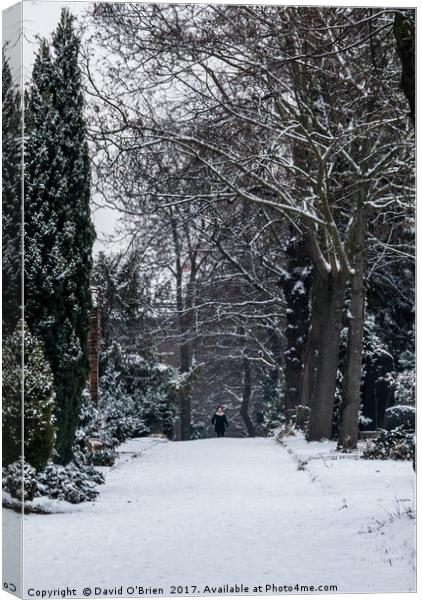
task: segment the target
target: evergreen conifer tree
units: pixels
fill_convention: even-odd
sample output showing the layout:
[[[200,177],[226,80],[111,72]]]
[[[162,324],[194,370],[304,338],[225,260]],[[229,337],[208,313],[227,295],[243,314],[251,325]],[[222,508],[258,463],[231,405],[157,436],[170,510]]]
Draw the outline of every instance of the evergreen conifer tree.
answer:
[[[54,57],[50,52],[47,42],[43,41],[35,61],[26,112],[27,133],[25,187],[25,313],[30,329],[44,344],[46,356],[53,371],[56,396],[57,437],[56,446],[59,462],[65,464],[71,460],[82,395],[89,369],[87,336],[89,330],[91,254],[95,235],[90,215],[90,171],[80,72],[78,64],[79,41],[73,30],[73,17],[65,8],[53,38]]]
[[[4,337],[12,333],[20,317],[21,305],[21,202],[22,144],[21,95],[13,81],[8,59],[3,50],[2,61],[2,202],[2,217],[3,253],[2,266],[3,288],[3,315],[2,320]]]
[[[30,332],[26,324],[22,327],[21,321],[19,321],[12,335],[7,338],[3,354],[3,438],[4,442],[3,463],[7,465],[17,461],[22,454],[21,439],[22,409],[22,370],[21,366],[22,346],[22,336],[24,348],[24,378],[23,382],[24,402],[23,416],[24,420],[24,459],[33,467],[38,470],[42,469],[51,457],[53,452],[55,435],[53,421],[54,400],[53,377],[50,367],[45,358],[41,343]]]

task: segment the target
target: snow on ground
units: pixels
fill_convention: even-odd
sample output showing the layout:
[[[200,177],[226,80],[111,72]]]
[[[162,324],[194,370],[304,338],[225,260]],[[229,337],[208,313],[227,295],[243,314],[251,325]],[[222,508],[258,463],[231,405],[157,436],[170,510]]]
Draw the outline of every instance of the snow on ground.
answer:
[[[172,586],[197,586],[196,594],[206,592],[205,586],[243,585],[249,587],[264,586],[337,585],[337,592],[402,592],[415,590],[415,522],[410,513],[413,505],[415,475],[409,462],[327,459],[334,454],[331,443],[308,444],[298,436],[281,445],[270,439],[212,439],[177,443],[149,438],[134,440],[122,446],[118,464],[107,471],[105,483],[96,502],[78,505],[78,510],[48,515],[29,514],[24,517],[25,591],[75,588],[78,597],[84,588],[122,588],[122,595],[143,593],[137,586],[162,588],[164,594],[169,594]],[[19,518],[11,510],[7,518]]]

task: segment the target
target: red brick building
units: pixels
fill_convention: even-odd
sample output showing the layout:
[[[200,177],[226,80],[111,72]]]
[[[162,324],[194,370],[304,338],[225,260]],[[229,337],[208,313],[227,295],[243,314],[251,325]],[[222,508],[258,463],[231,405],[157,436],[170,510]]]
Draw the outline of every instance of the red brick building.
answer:
[[[92,402],[96,406],[98,406],[99,398],[99,351],[100,329],[99,317],[98,298],[98,290],[95,288],[91,288],[92,296],[92,307],[90,317],[90,325],[88,342],[89,344],[89,357],[90,365],[89,384]]]

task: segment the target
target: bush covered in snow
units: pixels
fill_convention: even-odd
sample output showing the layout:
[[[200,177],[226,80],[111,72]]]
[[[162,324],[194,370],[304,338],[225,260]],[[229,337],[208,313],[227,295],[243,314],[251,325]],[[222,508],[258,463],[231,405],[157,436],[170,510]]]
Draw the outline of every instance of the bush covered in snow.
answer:
[[[280,380],[280,378],[274,379],[271,375],[271,373],[263,372],[261,380],[263,395],[263,406],[262,413],[258,419],[260,427],[265,435],[272,435],[275,430],[285,423],[284,408],[284,381]]]
[[[415,442],[414,435],[400,428],[397,428],[390,431],[383,430],[379,430],[379,434],[377,438],[368,442],[365,450],[363,454],[363,458],[370,459],[382,459],[405,460],[414,460],[415,452]]]
[[[394,389],[394,402],[398,405],[408,405],[415,406],[416,382],[416,374],[414,370],[407,370],[400,373],[398,373],[395,379]]]
[[[127,388],[123,379],[123,374],[115,369],[113,365],[109,364],[105,369],[105,372],[101,379],[101,409],[102,431],[102,440],[108,447],[114,447],[126,440],[137,435],[141,435],[145,433],[147,429],[139,413],[136,409],[134,398],[127,393]]]
[[[387,430],[392,430],[400,427],[404,430],[413,431],[415,430],[416,410],[414,406],[400,405],[390,407],[385,411],[384,422],[384,428]]]
[[[21,453],[22,427],[22,375],[24,374],[24,448],[25,460],[37,470],[42,469],[53,454],[55,437],[53,412],[54,404],[53,376],[49,364],[45,358],[42,345],[36,337],[31,334],[27,325],[23,324],[24,362],[24,373],[21,369],[22,357],[22,323],[20,322],[13,333],[5,342],[3,350],[3,411],[2,415],[3,423],[3,464],[7,465],[18,460]]]
[[[195,440],[199,439],[203,439],[206,438],[206,433],[207,425],[202,421],[196,421],[198,422],[193,422],[191,426],[191,439]]]
[[[104,483],[104,476],[92,466],[80,463],[75,460],[65,466],[49,463],[43,471],[37,475],[37,495],[46,496],[55,499],[64,500],[70,503],[75,504],[86,501],[94,500],[99,493],[97,487],[100,484]]]
[[[110,467],[114,465],[116,458],[116,452],[114,448],[106,446],[95,452],[91,454],[89,459],[91,464],[95,466],[106,466]]]
[[[75,439],[76,445],[83,449],[87,440],[92,437],[96,437],[101,426],[101,416],[99,411],[93,404],[88,388],[85,388],[82,395],[81,408],[80,407],[78,427],[76,431]]]
[[[147,432],[154,433],[163,433],[170,438],[173,433],[173,425],[176,406],[176,400],[173,394],[174,390],[164,382],[157,390],[153,384],[147,386],[142,390],[137,391],[135,395],[135,404],[140,408],[140,415],[145,425]],[[142,381],[142,375],[140,377]]]
[[[95,499],[98,494],[97,486],[104,483],[104,476],[94,468],[93,454],[89,452],[87,445],[88,440],[97,436],[100,425],[100,416],[98,411],[92,404],[88,390],[84,390],[82,397],[82,402],[78,427],[76,431],[75,442],[73,449],[73,460],[65,466],[50,461],[46,466],[37,476],[37,487],[36,496],[47,496],[54,499],[63,500],[74,504]]]
[[[85,447],[85,440],[96,431],[98,423],[98,413],[85,392],[80,417],[80,426],[77,431],[75,447],[73,451],[74,457],[72,461],[65,466],[59,465],[50,461],[37,472],[29,463],[25,462],[23,472],[23,488],[22,484],[22,466],[20,461],[15,462],[3,469],[3,489],[13,497],[26,502],[38,496],[46,496],[53,499],[63,500],[73,504],[95,499],[98,494],[97,486],[104,483],[104,476],[94,468],[92,457]]]
[[[143,436],[149,433],[163,433],[170,437],[173,431],[173,424],[178,401],[180,377],[174,369],[165,365],[147,361],[136,355],[126,354],[118,344],[114,343],[102,358],[102,374],[100,384],[102,392],[101,401],[102,436],[107,446],[113,447],[130,438]]]
[[[36,496],[47,496],[50,498],[63,500],[73,504],[94,500],[97,496],[99,492],[97,486],[103,484],[105,480],[104,475],[95,468],[92,456],[85,447],[76,444],[73,449],[73,460],[65,466],[50,462],[47,465],[37,476],[37,489]]]
[[[37,491],[36,471],[29,463],[18,460],[3,469],[3,489],[13,497],[20,500],[29,501],[33,499]]]
[[[83,394],[78,428],[76,432],[74,453],[80,464],[85,464],[99,466],[111,466],[114,464],[116,455],[114,448],[115,444],[110,438],[108,433],[102,429],[103,425],[102,416],[97,408],[92,403],[88,389],[86,389]],[[98,440],[102,445],[101,449],[93,452],[90,447],[91,440]]]

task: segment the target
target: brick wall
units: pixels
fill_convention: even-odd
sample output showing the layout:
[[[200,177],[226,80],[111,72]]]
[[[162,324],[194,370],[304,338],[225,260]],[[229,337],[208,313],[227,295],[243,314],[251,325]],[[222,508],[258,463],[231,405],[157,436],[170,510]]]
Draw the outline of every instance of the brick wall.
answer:
[[[90,319],[89,342],[89,352],[90,368],[89,383],[92,403],[96,406],[98,406],[99,394],[98,384],[99,358],[99,313],[98,306],[94,305],[91,311]]]

